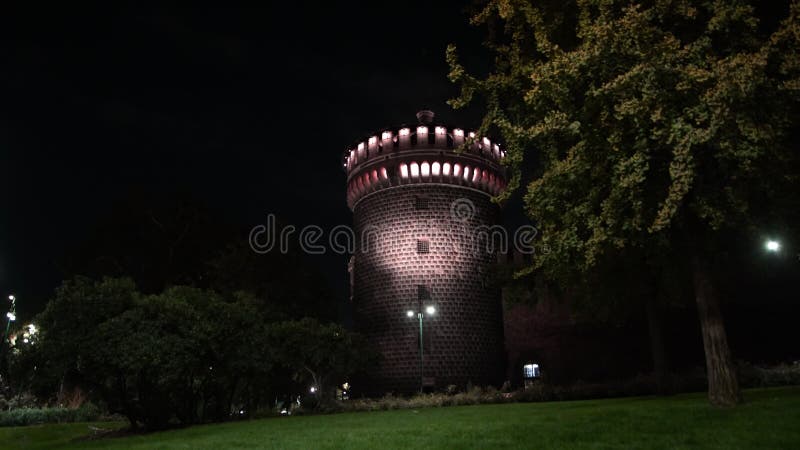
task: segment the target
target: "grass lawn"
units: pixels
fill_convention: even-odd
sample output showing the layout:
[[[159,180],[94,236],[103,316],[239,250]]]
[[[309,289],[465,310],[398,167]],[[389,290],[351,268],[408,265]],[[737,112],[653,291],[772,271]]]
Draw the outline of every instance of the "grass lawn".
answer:
[[[704,394],[688,394],[665,398],[648,397],[565,402],[487,405],[279,418],[200,426],[139,436],[81,441],[76,439],[89,433],[88,424],[71,424],[0,428],[0,448],[121,448],[196,449],[255,448],[307,449],[359,448],[372,449],[407,448],[442,448],[463,449],[512,448],[575,449],[633,448],[800,449],[800,387],[746,390],[746,404],[731,410],[719,410],[708,407]],[[111,428],[123,425],[97,423],[92,426]]]

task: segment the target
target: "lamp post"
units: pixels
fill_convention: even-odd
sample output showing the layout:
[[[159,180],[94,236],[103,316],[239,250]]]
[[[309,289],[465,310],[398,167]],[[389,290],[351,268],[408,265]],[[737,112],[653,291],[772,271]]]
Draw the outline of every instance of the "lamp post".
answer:
[[[11,306],[9,310],[6,315],[7,319],[7,324],[4,335],[3,342],[7,340],[10,328],[10,323],[16,320],[15,309],[15,303],[16,299],[14,295],[9,295],[8,298],[11,303]]]
[[[407,317],[412,318],[416,315],[418,319],[419,327],[419,362],[420,384],[420,392],[422,393],[424,389],[424,366],[423,333],[423,321],[424,315],[420,304],[420,310],[416,312],[412,310],[407,310]],[[425,309],[425,313],[431,316],[435,314],[436,310],[434,306],[429,305]]]
[[[10,323],[16,320],[15,309],[15,303],[16,299],[14,295],[9,295],[8,299],[11,303],[10,308],[6,315],[7,319],[7,324],[4,335],[2,343],[0,345],[0,357],[3,357],[0,360],[0,365],[2,368],[2,370],[6,370],[5,359],[5,355],[6,343],[8,339],[8,335],[10,330]]]

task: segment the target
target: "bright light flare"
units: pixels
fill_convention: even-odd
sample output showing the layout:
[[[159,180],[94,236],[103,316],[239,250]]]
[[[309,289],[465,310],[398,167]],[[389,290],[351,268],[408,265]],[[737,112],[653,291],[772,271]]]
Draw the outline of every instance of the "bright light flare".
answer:
[[[435,307],[431,306],[427,306],[426,309],[426,313],[430,315],[431,315],[435,314],[436,310]]]
[[[414,311],[410,310],[408,310],[406,314],[408,315],[406,316],[410,318],[414,317]]]
[[[780,243],[776,241],[772,240],[770,240],[766,242],[765,246],[767,250],[772,252],[776,252],[780,250]]]

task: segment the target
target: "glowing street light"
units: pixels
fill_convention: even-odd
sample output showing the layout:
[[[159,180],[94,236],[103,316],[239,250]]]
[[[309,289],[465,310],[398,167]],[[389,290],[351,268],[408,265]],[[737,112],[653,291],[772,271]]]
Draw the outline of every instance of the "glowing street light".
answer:
[[[768,240],[765,245],[766,250],[772,252],[777,252],[779,251],[781,246],[779,242],[774,240]]]
[[[413,310],[408,310],[406,314],[408,318],[413,318],[416,313],[419,321],[419,359],[420,387],[420,392],[423,392],[424,388],[424,360],[423,337],[423,321],[424,315],[421,309],[421,303],[420,306],[420,311],[415,313]],[[425,308],[425,312],[430,316],[434,315],[436,311],[436,307],[430,305]]]
[[[314,392],[315,394],[317,390],[316,387],[312,386],[309,391],[313,394]]]
[[[7,319],[7,324],[3,338],[3,343],[5,343],[8,338],[11,322],[16,320],[15,310],[16,312],[15,305],[16,299],[14,295],[9,295],[8,298],[11,304],[9,309],[6,315]],[[3,344],[1,352],[6,348]]]

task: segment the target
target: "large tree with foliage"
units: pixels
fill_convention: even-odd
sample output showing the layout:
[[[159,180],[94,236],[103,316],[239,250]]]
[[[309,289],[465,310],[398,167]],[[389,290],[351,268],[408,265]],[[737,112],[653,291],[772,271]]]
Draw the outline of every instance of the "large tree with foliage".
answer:
[[[62,387],[81,389],[112,412],[124,415],[134,428],[142,424],[149,429],[160,429],[174,423],[187,424],[224,420],[265,407],[276,397],[304,392],[310,381],[326,394],[327,381],[344,377],[364,368],[373,355],[363,338],[336,325],[311,319],[283,322],[270,317],[257,297],[239,291],[226,297],[214,291],[184,286],[174,286],[158,294],[141,294],[130,279],[105,278],[99,282],[82,276],[65,282],[35,321],[39,329],[36,345],[24,347],[15,361],[20,380],[46,399]]]
[[[760,226],[778,227],[792,208],[790,192],[796,187],[798,162],[796,152],[790,147],[792,129],[798,124],[798,91],[800,84],[798,5],[793,4],[786,18],[775,27],[761,26],[753,7],[744,1],[665,1],[580,0],[576,2],[531,2],[520,0],[490,0],[471,20],[489,28],[488,46],[495,58],[491,73],[481,77],[470,75],[460,63],[454,46],[447,48],[451,79],[462,86],[461,95],[452,101],[453,107],[462,107],[481,96],[487,109],[480,132],[499,132],[506,142],[513,175],[509,192],[529,178],[524,198],[527,214],[540,225],[542,244],[551,251],[539,253],[531,269],[563,285],[632,250],[649,260],[687,268],[685,277],[693,284],[704,344],[711,404],[722,406],[735,405],[741,398],[720,310],[718,283],[723,282],[715,267],[732,240]],[[533,156],[537,164],[523,164]]]
[[[319,400],[326,401],[332,400],[336,385],[347,381],[349,377],[360,371],[364,370],[378,361],[378,355],[375,351],[361,335],[351,332],[336,324],[325,324],[311,318],[305,318],[301,320],[280,322],[272,326],[270,332],[274,341],[280,343],[272,349],[275,361],[289,369],[294,380],[308,386],[314,386]]]
[[[248,412],[270,397],[266,393],[275,380],[270,349],[273,345],[264,319],[254,301],[243,294],[226,299],[212,291],[177,286],[156,295],[141,295],[131,280],[107,278],[100,281],[80,277],[64,283],[36,321],[40,329],[40,337],[35,347],[25,350],[37,365],[33,385],[41,395],[61,387],[78,387],[104,403],[110,411],[125,415],[134,427],[140,424],[152,429],[163,428],[174,420],[184,424],[229,418],[232,411],[245,406]]]

